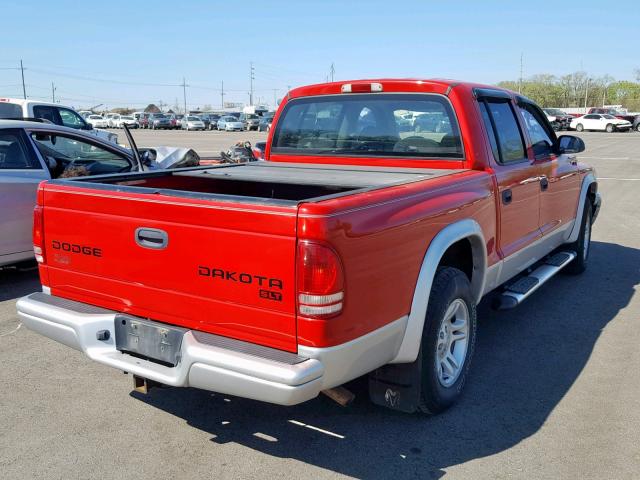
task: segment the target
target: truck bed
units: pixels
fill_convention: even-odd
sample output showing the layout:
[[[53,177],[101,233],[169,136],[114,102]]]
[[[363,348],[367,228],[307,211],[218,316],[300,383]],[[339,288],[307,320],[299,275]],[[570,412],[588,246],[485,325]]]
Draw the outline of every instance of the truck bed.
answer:
[[[57,180],[51,183],[77,184],[76,182],[90,183],[94,188],[136,193],[149,193],[148,189],[154,189],[153,193],[197,198],[281,205],[295,205],[302,201],[314,202],[374,189],[415,182],[459,172],[461,170],[370,167],[318,165],[272,162],[257,162],[249,164],[233,164],[210,167],[201,167],[130,174],[105,175],[67,180]]]

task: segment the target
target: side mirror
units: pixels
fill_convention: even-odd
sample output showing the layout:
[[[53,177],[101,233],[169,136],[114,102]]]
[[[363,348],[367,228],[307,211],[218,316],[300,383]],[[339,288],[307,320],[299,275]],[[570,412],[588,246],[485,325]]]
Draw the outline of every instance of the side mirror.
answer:
[[[580,138],[572,135],[563,135],[558,138],[558,154],[573,154],[583,152],[585,149],[585,145],[584,141]]]

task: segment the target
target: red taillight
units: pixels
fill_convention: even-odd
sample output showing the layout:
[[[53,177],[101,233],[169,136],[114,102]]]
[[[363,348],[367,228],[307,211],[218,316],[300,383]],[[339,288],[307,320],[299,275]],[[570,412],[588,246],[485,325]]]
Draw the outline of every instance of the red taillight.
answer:
[[[37,262],[43,264],[45,263],[44,240],[44,230],[43,207],[38,205],[34,208],[33,223],[33,248],[35,256]]]
[[[336,315],[342,311],[344,299],[344,278],[342,265],[340,259],[335,251],[329,247],[317,243],[302,241],[298,243],[297,272],[297,284],[298,310],[300,314],[307,317],[324,318]]]

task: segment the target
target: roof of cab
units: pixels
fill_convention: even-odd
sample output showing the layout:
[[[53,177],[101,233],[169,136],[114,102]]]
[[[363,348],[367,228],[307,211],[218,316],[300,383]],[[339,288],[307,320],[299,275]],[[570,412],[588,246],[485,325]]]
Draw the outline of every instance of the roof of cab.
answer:
[[[498,90],[513,94],[513,92],[494,86],[471,82],[467,82],[449,79],[426,79],[409,78],[405,79],[369,79],[347,80],[336,82],[323,83],[304,86],[293,89],[288,93],[289,98],[319,95],[326,95],[343,94],[342,86],[348,84],[353,85],[382,84],[382,92],[405,93],[420,93],[424,92],[433,93],[448,94],[452,88],[459,88],[472,89],[477,88]]]

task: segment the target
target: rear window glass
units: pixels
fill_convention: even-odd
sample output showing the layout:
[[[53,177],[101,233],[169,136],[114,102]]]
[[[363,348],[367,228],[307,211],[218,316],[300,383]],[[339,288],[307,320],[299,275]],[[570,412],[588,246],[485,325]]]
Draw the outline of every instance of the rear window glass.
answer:
[[[15,104],[7,103],[0,102],[0,118],[23,118],[22,110],[21,106]]]
[[[452,107],[444,96],[430,94],[349,94],[295,99],[287,103],[279,119],[272,146],[272,153],[341,156],[444,158],[458,159],[463,158],[463,149],[458,126]]]

